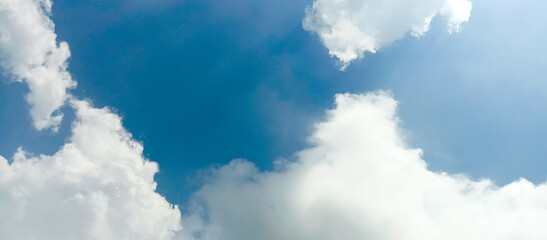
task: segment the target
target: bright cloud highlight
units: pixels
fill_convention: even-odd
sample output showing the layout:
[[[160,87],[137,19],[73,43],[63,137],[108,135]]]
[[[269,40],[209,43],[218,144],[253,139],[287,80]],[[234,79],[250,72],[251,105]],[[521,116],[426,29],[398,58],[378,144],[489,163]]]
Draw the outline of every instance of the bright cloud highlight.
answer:
[[[438,15],[444,16],[447,20],[449,32],[458,32],[461,28],[461,24],[469,20],[472,3],[466,0],[341,0],[317,0],[306,11],[306,16],[303,21],[304,29],[318,34],[323,44],[328,48],[330,55],[338,58],[342,64],[342,70],[352,61],[363,57],[365,52],[373,53],[410,33],[415,36],[420,36],[426,33],[433,18]]]
[[[27,102],[31,105],[30,114],[36,129],[40,130],[51,128],[56,131],[62,119],[63,115],[57,111],[65,102],[68,96],[67,89],[75,87],[76,83],[71,78],[70,74],[66,71],[67,63],[70,53],[68,46],[65,42],[57,43],[54,31],[54,25],[50,18],[52,4],[50,0],[0,0],[0,63],[6,74],[18,81],[25,82],[28,86],[30,91],[26,97]]]
[[[195,194],[191,213],[183,217],[183,224],[186,228],[186,239],[222,240],[281,239],[287,240],[338,239],[412,240],[463,239],[475,240],[543,239],[547,238],[547,230],[540,225],[547,220],[547,185],[536,186],[523,178],[504,187],[498,187],[488,180],[474,181],[465,176],[431,172],[427,168],[420,149],[409,148],[404,141],[396,114],[397,102],[386,92],[377,92],[364,95],[342,94],[336,96],[336,108],[328,112],[326,121],[318,124],[315,132],[309,139],[314,146],[298,153],[296,162],[282,164],[283,171],[261,172],[251,163],[244,160],[235,160],[228,165],[213,170],[210,181]]]

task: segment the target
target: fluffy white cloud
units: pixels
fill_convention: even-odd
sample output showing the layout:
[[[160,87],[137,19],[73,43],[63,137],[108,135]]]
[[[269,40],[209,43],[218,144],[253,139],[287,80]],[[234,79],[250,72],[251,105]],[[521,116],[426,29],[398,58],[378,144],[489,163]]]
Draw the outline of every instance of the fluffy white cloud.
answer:
[[[460,30],[461,24],[468,21],[472,6],[471,2],[464,0],[316,0],[311,7],[307,7],[306,16],[303,22],[304,29],[317,33],[332,56],[336,56],[342,62],[342,69],[348,66],[351,61],[362,57],[366,51],[374,53],[379,49],[386,46],[403,37],[409,32],[415,36],[420,36],[428,31],[430,23],[435,16],[441,15],[447,18],[449,32],[456,32]]]
[[[50,0],[0,0],[0,63],[7,74],[17,81],[25,82],[28,86],[30,91],[26,98],[31,107],[30,112],[35,127],[39,130],[51,127],[55,132],[62,119],[62,114],[57,112],[67,99],[67,89],[77,85],[71,78],[70,74],[66,71],[67,65],[66,61],[70,55],[68,45],[64,42],[57,44],[53,23],[49,17],[52,4]]]
[[[71,105],[77,114],[72,126],[72,135],[66,144],[55,154],[34,156],[20,149],[10,162],[0,155],[0,239],[37,239],[44,240],[75,239],[125,239],[129,240],[172,239],[175,232],[181,229],[181,214],[177,206],[172,205],[156,192],[155,174],[159,165],[144,158],[142,145],[134,140],[122,125],[120,117],[105,108],[101,109],[91,107],[88,102],[71,99]],[[49,17],[52,3],[48,0],[0,0],[0,58],[5,74],[26,83],[30,90],[27,99],[31,106],[30,112],[37,129],[52,128],[56,130],[62,118],[57,111],[68,99],[67,89],[76,86],[66,69],[69,52],[67,43],[57,44],[53,24]]]
[[[282,170],[271,172],[261,172],[251,163],[244,160],[235,160],[228,165],[212,170],[211,180],[195,194],[191,212],[182,219],[187,232],[181,234],[181,239],[232,240],[270,239],[274,240],[343,239],[408,240],[466,239],[470,240],[537,239],[547,239],[547,231],[542,224],[547,221],[547,185],[537,186],[523,179],[502,187],[497,186],[487,180],[474,181],[462,175],[452,175],[428,171],[420,150],[407,147],[398,124],[396,113],[396,103],[388,93],[379,92],[365,95],[336,95],[336,108],[328,112],[328,119],[318,125],[310,140],[314,146],[298,153],[296,162],[281,164]]]
[[[213,170],[208,182],[193,197],[185,216],[156,192],[155,174],[158,170],[157,164],[143,157],[142,148],[123,127],[119,116],[106,109],[93,108],[87,101],[70,100],[76,116],[69,141],[55,154],[34,156],[20,149],[10,161],[0,156],[0,239],[132,239],[173,239],[178,231],[177,238],[204,240],[248,240],[366,239],[387,240],[470,239],[547,239],[547,232],[540,224],[547,221],[547,185],[535,185],[523,179],[502,187],[497,186],[487,180],[474,181],[464,176],[428,171],[420,150],[407,147],[399,128],[395,102],[388,93],[378,92],[365,95],[337,94],[336,108],[328,112],[327,120],[319,124],[310,139],[313,146],[296,154],[296,162],[278,161],[278,171],[261,172],[251,163],[244,160],[235,160],[228,165]],[[62,116],[54,113],[67,101],[66,90],[75,85],[66,71],[66,61],[70,53],[66,43],[57,44],[49,14],[52,2],[45,0],[0,0],[0,55],[3,68],[17,80],[26,82],[31,90],[27,97],[36,129],[57,128]],[[438,14],[447,16],[450,31],[458,31],[461,24],[469,18],[470,3],[464,0],[395,2],[383,1],[340,1],[316,0],[304,23],[307,29],[318,32],[331,53],[347,64],[367,51],[373,52],[410,32],[415,35],[425,34],[432,18]]]
[[[76,111],[77,119],[73,124],[72,137],[58,152],[51,156],[31,156],[22,150],[17,152],[10,163],[0,156],[0,225],[0,239],[38,239],[42,240],[77,239],[125,239],[129,240],[172,239],[174,232],[180,229],[180,212],[177,206],[173,206],[155,191],[156,187],[154,176],[158,169],[158,165],[145,159],[142,154],[142,145],[132,139],[131,135],[122,127],[120,117],[105,109],[92,108],[86,101],[71,101]]]

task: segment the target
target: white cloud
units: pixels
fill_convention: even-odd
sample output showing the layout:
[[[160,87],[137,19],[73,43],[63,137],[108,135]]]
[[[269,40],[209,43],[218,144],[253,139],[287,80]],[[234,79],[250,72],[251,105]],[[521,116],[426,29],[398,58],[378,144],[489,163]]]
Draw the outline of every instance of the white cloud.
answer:
[[[466,0],[317,0],[307,9],[303,24],[305,30],[317,33],[323,43],[328,49],[331,56],[336,56],[342,64],[342,69],[348,66],[352,60],[362,58],[365,52],[373,53],[410,33],[415,36],[421,36],[428,31],[430,23],[435,16],[441,15],[447,18],[449,32],[458,32],[461,28],[461,24],[469,20],[472,3]]]
[[[389,240],[468,239],[547,239],[547,232],[540,224],[547,221],[547,185],[535,185],[523,179],[502,187],[497,186],[487,180],[473,181],[463,176],[428,171],[420,150],[406,147],[396,116],[396,103],[389,94],[378,92],[365,95],[337,94],[336,108],[328,112],[326,121],[319,124],[310,139],[313,146],[298,153],[296,162],[277,161],[278,172],[261,172],[251,163],[244,160],[235,160],[228,165],[213,170],[209,182],[194,194],[188,214],[181,218],[180,210],[157,193],[154,177],[159,165],[144,158],[142,146],[123,128],[120,117],[106,109],[93,108],[87,101],[70,100],[76,116],[69,141],[55,154],[34,156],[20,149],[10,161],[0,158],[0,239],[144,239],[173,239],[176,231],[182,239],[254,240],[361,239]],[[54,113],[66,102],[68,88],[76,86],[66,69],[69,52],[66,43],[57,44],[49,14],[52,2],[45,0],[0,0],[0,55],[4,69],[17,80],[26,82],[31,90],[28,96],[35,127],[41,129],[58,126],[62,116]],[[464,0],[396,2],[382,1],[338,1],[316,0],[304,23],[307,29],[318,32],[329,50],[346,64],[362,55],[364,51],[375,51],[410,32],[415,35],[425,34],[432,18],[438,14],[447,16],[450,31],[458,31],[461,24],[469,18],[470,3]]]
[[[132,139],[131,135],[122,127],[120,117],[105,109],[92,108],[86,101],[75,101],[71,102],[76,111],[77,119],[73,124],[72,137],[58,152],[51,156],[43,155],[32,157],[21,149],[16,153],[11,163],[0,156],[0,235],[0,239],[38,239],[42,240],[75,239],[126,239],[131,240],[172,239],[174,232],[180,229],[180,213],[179,208],[168,203],[162,196],[155,192],[156,186],[154,176],[158,169],[158,165],[145,159],[142,154],[142,145]]]
[[[230,164],[214,170],[209,182],[195,194],[190,213],[182,218],[186,231],[179,236],[183,239],[263,240],[360,239],[391,240],[483,239],[547,239],[547,232],[542,224],[547,221],[547,185],[536,185],[522,179],[500,188],[487,180],[473,181],[462,175],[452,175],[428,171],[420,150],[407,147],[398,125],[399,120],[396,115],[396,103],[389,94],[380,92],[364,95],[343,94],[336,97],[336,108],[328,112],[328,119],[318,125],[310,140],[314,146],[297,154],[298,161],[285,164],[285,170],[272,172],[261,172],[251,163],[244,160],[235,160]]]
[[[33,156],[20,149],[10,162],[0,155],[0,239],[33,239],[48,240],[71,239],[125,239],[129,240],[172,239],[175,232],[181,229],[181,214],[177,206],[172,205],[156,192],[154,177],[158,170],[158,165],[143,158],[143,147],[123,128],[120,117],[106,108],[100,109],[92,107],[88,102],[71,99],[71,105],[76,114],[70,139],[58,152],[50,156],[46,155]],[[66,70],[69,52],[67,43],[57,45],[53,23],[50,19],[51,4],[50,0],[0,0],[0,58],[5,74],[26,83],[30,90],[27,99],[31,106],[30,112],[36,129],[52,128],[56,130],[62,118],[57,111],[68,99],[67,89],[76,85]]]
[[[62,115],[56,111],[64,104],[68,96],[67,89],[75,87],[76,83],[71,78],[70,74],[66,71],[67,65],[66,61],[70,55],[68,45],[64,42],[57,44],[53,21],[48,17],[51,11],[51,1],[47,0],[0,0],[0,63],[5,71],[17,81],[25,82],[28,86],[30,91],[26,97],[27,102],[31,105],[30,113],[35,127],[39,130],[50,128],[56,131],[62,119]]]

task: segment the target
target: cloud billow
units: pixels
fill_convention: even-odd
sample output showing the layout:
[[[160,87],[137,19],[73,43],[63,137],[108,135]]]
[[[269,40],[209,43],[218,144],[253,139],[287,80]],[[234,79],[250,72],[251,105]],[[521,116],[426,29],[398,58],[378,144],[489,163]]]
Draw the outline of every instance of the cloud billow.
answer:
[[[243,160],[236,160],[225,166],[212,170],[210,181],[195,194],[191,213],[183,217],[187,239],[217,240],[249,240],[253,239],[276,240],[313,240],[364,239],[387,240],[427,240],[540,239],[547,239],[547,230],[537,224],[547,221],[547,186],[543,184],[536,186],[523,178],[500,188],[488,180],[473,181],[464,175],[453,175],[428,171],[421,150],[408,147],[398,125],[399,121],[396,114],[397,102],[386,92],[376,92],[363,95],[341,94],[336,96],[336,108],[328,112],[326,121],[318,124],[315,133],[309,138],[313,146],[298,153],[296,162],[286,164],[283,171],[261,172],[250,162]]]
[[[329,54],[338,58],[342,65],[342,69],[346,68],[352,61],[363,57],[366,51],[373,53],[380,49],[389,45],[409,33],[415,36],[421,36],[429,30],[430,23],[435,16],[441,15],[447,18],[448,32],[458,32],[462,24],[468,21],[472,6],[471,2],[464,0],[342,0],[316,0],[306,11],[306,15],[303,21],[303,26],[305,30],[317,33],[325,47],[329,50]]]
[[[91,107],[87,101],[72,100],[72,106],[76,111],[77,120],[73,124],[72,135],[67,143],[56,153],[50,156],[45,155],[33,156],[20,149],[10,162],[0,156],[0,222],[0,239],[38,239],[42,240],[73,239],[125,239],[129,240],[172,239],[174,232],[180,230],[180,210],[156,192],[155,174],[158,170],[158,165],[144,158],[142,152],[142,145],[134,140],[122,126],[120,117],[105,108],[101,109]]]

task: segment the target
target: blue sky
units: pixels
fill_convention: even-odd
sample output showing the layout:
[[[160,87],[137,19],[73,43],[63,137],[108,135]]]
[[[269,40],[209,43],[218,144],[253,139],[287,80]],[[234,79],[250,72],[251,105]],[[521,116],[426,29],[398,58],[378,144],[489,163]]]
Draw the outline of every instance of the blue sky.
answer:
[[[144,156],[159,164],[160,172],[155,176],[159,193],[172,203],[186,205],[190,195],[202,186],[204,169],[224,165],[237,158],[247,159],[263,170],[273,170],[273,161],[281,157],[295,162],[294,153],[309,146],[307,139],[314,130],[314,124],[325,120],[325,109],[333,108],[334,95],[338,93],[364,93],[377,90],[389,90],[398,102],[398,115],[408,145],[425,150],[423,157],[431,170],[468,174],[472,179],[489,178],[501,186],[523,177],[535,183],[544,182],[547,163],[547,112],[544,107],[547,97],[546,43],[547,39],[545,8],[547,3],[540,1],[474,1],[470,20],[464,24],[461,32],[449,34],[441,17],[435,17],[428,32],[420,37],[407,36],[374,54],[365,52],[365,58],[352,62],[344,72],[316,35],[301,28],[306,9],[313,1],[194,0],[182,1],[116,1],[58,0],[53,3],[52,17],[59,40],[70,44],[69,71],[79,86],[71,92],[77,97],[91,100],[96,107],[111,106],[123,119],[123,125],[144,147]],[[33,130],[24,95],[28,90],[23,84],[11,82],[4,75],[0,95],[0,155],[10,158],[20,145],[30,153],[54,154],[69,136],[74,113],[65,106],[62,110],[65,116],[58,133]]]
[[[413,146],[425,149],[425,158],[433,169],[455,173],[464,172],[476,178],[489,177],[502,184],[523,176],[538,183],[546,180],[543,173],[547,148],[545,120],[547,116],[542,107],[546,94],[544,59],[546,34],[540,31],[544,17],[540,10],[544,4],[536,1],[517,3],[502,1],[493,5],[487,1],[474,1],[472,17],[461,33],[448,35],[439,18],[434,19],[431,31],[419,39],[409,36],[376,54],[368,55],[342,72],[315,36],[302,29],[301,22],[307,2],[200,1],[166,2],[163,6],[142,1],[143,7],[132,6],[127,2],[112,3],[107,1],[56,1],[52,10],[58,38],[69,43],[72,51],[69,69],[79,85],[76,94],[91,99],[97,106],[113,106],[124,118],[124,124],[136,138],[144,142],[146,156],[160,163],[161,172],[157,175],[161,192],[176,201],[184,201],[192,185],[196,170],[206,168],[212,164],[224,164],[235,158],[246,158],[269,170],[277,157],[287,158],[305,146],[311,123],[319,121],[323,117],[324,109],[332,105],[333,94],[343,92],[361,93],[377,89],[390,89],[400,104],[400,116]],[[59,135],[37,132],[20,123],[31,121],[24,114],[23,87],[15,83],[3,86],[3,103],[14,110],[2,111],[2,125],[6,127],[2,135],[2,154],[9,157],[20,145],[33,152],[53,153],[64,140],[63,127]],[[528,14],[525,18],[516,9],[526,9]]]

